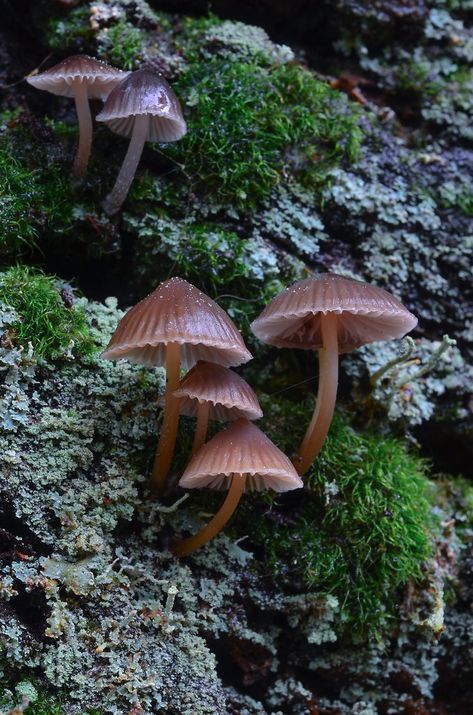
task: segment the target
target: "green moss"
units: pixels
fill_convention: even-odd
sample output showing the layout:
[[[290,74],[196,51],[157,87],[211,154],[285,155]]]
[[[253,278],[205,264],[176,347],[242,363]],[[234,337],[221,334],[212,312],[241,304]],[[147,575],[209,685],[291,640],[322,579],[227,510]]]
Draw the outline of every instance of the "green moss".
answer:
[[[378,435],[361,434],[352,429],[340,416],[335,419],[320,457],[305,478],[308,493],[291,507],[273,508],[258,517],[258,528],[252,535],[262,547],[277,579],[291,582],[298,576],[311,591],[337,596],[342,608],[342,628],[356,636],[373,635],[393,623],[402,598],[402,587],[411,582],[421,582],[423,565],[432,553],[430,507],[424,461],[407,451],[404,442]],[[296,448],[294,425],[306,425],[311,410],[283,400],[263,397],[262,404],[265,411],[264,427],[279,446],[289,454]]]
[[[431,69],[429,62],[427,60],[421,61],[417,61],[413,59],[409,59],[398,66],[396,70],[396,82],[398,87],[403,90],[412,91],[421,95],[428,95],[432,96],[438,93],[441,87],[439,82],[429,81],[429,76]]]
[[[175,84],[176,90],[191,109],[188,121],[188,134],[177,144],[168,150],[183,167],[192,184],[206,194],[215,196],[221,202],[228,201],[242,205],[253,205],[266,196],[290,172],[312,187],[323,179],[328,168],[338,162],[355,158],[360,148],[361,134],[358,124],[358,110],[348,105],[346,99],[319,80],[309,71],[298,65],[280,65],[268,70],[255,64],[235,63],[217,59],[194,62]]]
[[[222,24],[221,20],[210,12],[207,16],[201,17],[185,17],[181,18],[179,32],[175,39],[177,48],[189,63],[197,63],[202,57],[202,50],[203,40],[207,31]],[[163,13],[160,13],[160,22],[162,22]]]
[[[30,695],[30,704],[24,711],[25,715],[61,715],[65,712],[62,707],[62,697],[53,696],[43,689],[45,688],[35,679],[21,680],[14,688],[10,683],[0,680],[0,706],[7,707],[9,711],[13,703],[18,704],[22,699],[22,695],[26,693]],[[83,715],[100,715],[100,711],[96,710],[87,710]]]
[[[17,151],[6,133],[0,136],[0,255],[20,254],[32,248],[39,234],[54,223],[56,231],[60,232],[69,228],[72,222],[71,190],[68,174],[64,172],[64,166],[54,163],[54,159],[49,160],[46,152],[38,144],[32,152],[30,141],[25,141],[20,152]]]
[[[94,32],[90,23],[90,9],[88,4],[84,4],[69,11],[65,17],[62,13],[60,18],[54,18],[49,21],[46,34],[46,38],[49,45],[53,50],[63,50],[68,48],[72,51],[83,52],[90,48],[94,41]]]
[[[125,20],[121,20],[102,33],[102,49],[107,60],[113,64],[125,70],[137,70],[143,58],[142,50],[145,37],[141,30]]]
[[[125,224],[132,234],[139,237],[133,259],[133,270],[142,290],[153,289],[159,279],[164,279],[171,274],[177,274],[194,284],[217,301],[237,323],[246,338],[251,337],[249,325],[273,297],[284,288],[285,282],[290,283],[299,277],[289,264],[284,272],[280,271],[273,254],[264,242],[240,238],[236,233],[219,224],[173,218],[163,209],[156,213],[146,212],[145,204],[139,203],[134,207],[134,214],[125,214]],[[139,183],[140,202],[144,200],[146,182]],[[170,200],[180,202],[180,196],[174,195]]]
[[[258,263],[261,259],[257,254],[257,248],[250,242],[240,238],[233,232],[220,229],[214,225],[197,224],[192,226],[187,238],[179,243],[176,251],[174,264],[176,273],[201,286],[210,295],[219,302],[235,321],[246,338],[250,332],[249,326],[269,301],[285,287],[282,281],[265,275]],[[271,268],[265,267],[270,275]]]
[[[78,355],[90,353],[92,346],[84,311],[77,307],[67,308],[59,293],[57,280],[40,272],[24,266],[17,266],[0,274],[0,302],[14,309],[20,320],[12,326],[14,332],[9,336],[13,343],[27,347],[30,342],[37,357],[44,358],[52,358],[64,353],[71,348],[71,341],[74,341],[74,353]]]

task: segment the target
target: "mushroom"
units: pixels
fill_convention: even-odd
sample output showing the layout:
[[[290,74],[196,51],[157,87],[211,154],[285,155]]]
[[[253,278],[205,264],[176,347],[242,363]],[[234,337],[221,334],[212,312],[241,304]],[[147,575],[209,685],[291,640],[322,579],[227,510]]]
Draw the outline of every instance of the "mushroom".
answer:
[[[180,399],[180,413],[190,417],[197,417],[197,421],[192,450],[192,454],[198,451],[204,444],[207,432],[209,419],[213,420],[232,421],[242,417],[252,420],[260,419],[263,414],[254,391],[246,381],[230,369],[214,363],[203,361],[199,361],[183,378],[178,389],[174,392],[174,396]]]
[[[82,178],[86,171],[88,163],[92,141],[92,121],[89,103],[89,98],[105,100],[116,85],[126,77],[129,73],[113,67],[104,62],[85,55],[75,55],[68,58],[51,68],[40,74],[26,77],[27,82],[38,89],[48,91],[59,96],[74,97],[79,126],[79,144],[73,166],[73,176],[77,179]]]
[[[146,141],[161,142],[171,142],[180,139],[186,132],[186,125],[179,102],[174,92],[164,78],[148,67],[129,74],[110,94],[102,110],[96,119],[105,123],[114,132],[125,137],[130,137],[130,144],[113,189],[105,199],[102,205],[106,214],[111,215],[119,211],[127,195],[132,182]]]
[[[163,421],[149,486],[153,494],[161,494],[164,490],[176,440],[179,415],[179,399],[172,394],[179,388],[180,367],[190,368],[199,360],[209,360],[225,366],[238,365],[248,361],[253,357],[246,348],[239,332],[225,311],[206,295],[185,280],[176,277],[163,282],[149,295],[128,311],[122,319],[102,356],[113,361],[124,357],[131,362],[149,366],[166,366],[166,388]]]
[[[214,538],[228,521],[234,512],[244,491],[270,489],[280,492],[301,488],[303,484],[290,461],[271,441],[263,432],[246,419],[240,418],[223,431],[218,433],[194,455],[179,482],[180,486],[186,488],[198,488],[229,489],[226,498],[219,510],[206,526],[195,535],[175,543],[172,547],[173,555],[181,557],[187,555]]]
[[[338,354],[349,352],[369,342],[402,337],[416,326],[418,320],[397,299],[381,288],[335,274],[327,273],[295,283],[273,299],[251,326],[254,333],[260,340],[278,347],[318,350],[319,362],[319,380],[316,404],[312,418],[294,461],[298,474],[304,474],[320,451],[329,429],[335,405],[338,380]]]

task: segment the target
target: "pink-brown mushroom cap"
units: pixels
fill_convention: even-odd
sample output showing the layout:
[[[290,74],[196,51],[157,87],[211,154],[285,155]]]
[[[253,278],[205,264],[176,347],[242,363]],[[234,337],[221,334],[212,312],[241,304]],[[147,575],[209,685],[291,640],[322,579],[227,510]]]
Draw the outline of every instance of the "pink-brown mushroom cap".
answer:
[[[272,442],[266,435],[253,424],[245,419],[238,419],[223,431],[218,433],[194,455],[179,482],[182,488],[196,488],[229,489],[231,478],[246,476],[245,491],[272,489],[278,492],[283,492],[301,488],[303,483],[290,461]]]
[[[253,357],[247,349],[239,332],[225,311],[206,295],[185,280],[176,277],[163,282],[149,295],[128,311],[122,319],[102,356],[107,359],[114,360],[125,358],[129,361],[147,366],[164,366],[166,362],[166,346],[170,343],[178,343],[181,347],[181,365],[188,370],[200,359],[218,363],[227,367],[239,365],[248,361]]]
[[[225,421],[231,421],[243,417],[249,420],[261,419],[263,413],[255,393],[245,380],[231,370],[218,364],[203,361],[199,361],[182,380],[179,389],[174,392],[174,396],[180,398],[180,413],[190,417],[196,417],[199,404],[209,403],[209,419]]]
[[[74,97],[75,93],[73,83],[79,79],[87,84],[87,93],[89,98],[105,100],[116,85],[130,73],[113,67],[102,61],[85,55],[75,55],[67,58],[53,67],[39,74],[26,77],[27,82],[38,89],[50,92],[57,95],[69,97]]]
[[[174,92],[166,80],[155,71],[148,69],[143,69],[129,74],[110,94],[101,112],[96,117],[97,121],[105,122],[110,129],[121,136],[128,137],[132,136],[135,117],[145,115],[149,116],[148,135],[148,141],[167,142],[179,140],[186,132],[186,125],[179,102]]]
[[[417,325],[417,318],[412,314],[394,297],[383,289],[363,282],[335,274],[327,273],[316,277],[303,280],[289,287],[271,301],[251,326],[255,335],[264,342],[280,347],[307,349],[318,349],[322,347],[321,316],[330,313],[337,314],[339,353],[349,352],[364,344],[376,341],[402,337]]]

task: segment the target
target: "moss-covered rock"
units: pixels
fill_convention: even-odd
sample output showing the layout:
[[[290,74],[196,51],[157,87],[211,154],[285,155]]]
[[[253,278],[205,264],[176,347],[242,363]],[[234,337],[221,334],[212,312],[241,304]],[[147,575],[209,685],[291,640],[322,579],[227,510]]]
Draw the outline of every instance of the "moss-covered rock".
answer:
[[[151,503],[146,496],[146,480],[157,432],[157,395],[164,385],[162,370],[150,371],[123,363],[107,363],[96,354],[35,369],[17,389],[25,398],[24,418],[0,437],[2,515],[0,584],[4,603],[0,611],[5,680],[11,690],[17,673],[41,675],[41,688],[59,694],[59,712],[78,713],[93,708],[117,714],[134,707],[150,713],[225,713],[236,697],[216,677],[214,656],[226,651],[238,674],[232,682],[242,682],[253,672],[265,703],[297,697],[285,671],[296,663],[305,670],[330,668],[336,653],[344,663],[352,645],[375,629],[388,643],[395,624],[408,632],[436,629],[434,538],[442,538],[428,506],[439,501],[427,487],[423,462],[395,440],[356,433],[341,417],[336,423],[319,462],[310,473],[306,495],[267,501],[247,498],[229,536],[221,536],[185,563],[174,560],[167,549],[170,535],[198,529],[202,510],[214,510],[220,498],[194,496],[184,501],[177,492],[165,503]],[[302,427],[310,407],[297,408],[287,400],[261,397],[266,411],[266,427],[276,442],[290,454],[298,437],[294,420]],[[97,348],[105,345],[121,313],[111,299],[104,305],[82,302]],[[177,462],[184,460],[190,443],[191,421],[184,421]],[[27,369],[29,358],[11,348],[6,354],[19,371]],[[364,655],[373,679],[381,676],[372,649]],[[350,677],[365,689],[366,673],[353,670]],[[386,647],[377,646],[377,663],[386,663]],[[233,541],[247,534],[244,550]],[[351,696],[340,690],[341,699],[348,703]]]
[[[271,17],[261,9],[268,5],[216,0],[212,7],[228,19],[206,14],[206,3],[192,3],[202,16],[171,13],[183,5],[142,0],[97,0],[66,8],[64,3],[21,1],[4,14],[0,70],[7,112],[0,118],[0,638],[1,710],[22,706],[30,698],[29,713],[254,713],[305,715],[318,709],[329,715],[432,713],[445,706],[446,692],[456,715],[472,708],[466,683],[471,682],[471,492],[468,482],[430,474],[467,466],[471,350],[470,0],[271,2]],[[173,534],[193,533],[220,504],[221,495],[182,495],[173,485],[167,499],[151,505],[145,487],[159,426],[163,372],[101,361],[99,353],[123,312],[111,298],[103,304],[76,297],[53,273],[75,282],[89,298],[115,295],[123,308],[141,297],[159,281],[176,273],[206,290],[238,323],[257,358],[241,371],[259,390],[266,412],[264,427],[290,455],[301,438],[312,402],[313,356],[261,346],[249,332],[249,324],[267,301],[287,284],[312,272],[331,269],[385,286],[421,318],[412,353],[399,356],[400,344],[377,343],[342,358],[339,394],[341,410],[303,492],[276,498],[246,497],[229,531],[185,561],[176,562],[167,549]],[[111,186],[128,145],[104,126],[96,126],[88,176],[81,187],[71,187],[69,175],[78,133],[73,101],[39,92],[19,80],[52,53],[50,65],[73,53],[87,52],[131,70],[147,62],[171,81],[182,100],[189,127],[188,136],[175,146],[148,144],[123,212],[110,220],[99,204]],[[187,458],[193,422],[182,419],[172,486]],[[34,32],[26,44],[22,20],[26,6]],[[228,17],[259,18],[266,31]],[[11,267],[19,259],[37,268]]]
[[[19,265],[0,274],[0,303],[16,314],[9,324],[8,341],[10,345],[27,350],[30,345],[36,357],[40,359],[54,358],[63,355],[83,355],[92,351],[93,345],[83,307],[75,305],[74,293],[71,287],[61,283],[55,278],[33,269]]]

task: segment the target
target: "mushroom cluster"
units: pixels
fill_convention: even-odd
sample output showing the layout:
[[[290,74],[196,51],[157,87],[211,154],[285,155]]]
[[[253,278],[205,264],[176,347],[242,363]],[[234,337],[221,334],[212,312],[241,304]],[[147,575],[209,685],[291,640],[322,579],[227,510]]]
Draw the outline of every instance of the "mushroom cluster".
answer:
[[[144,68],[134,72],[127,72],[113,67],[104,62],[85,55],[74,55],[42,73],[28,76],[27,82],[38,89],[48,91],[54,94],[74,98],[79,125],[79,144],[72,171],[75,180],[81,180],[86,172],[92,144],[92,120],[89,103],[90,98],[105,101],[102,110],[96,117],[97,121],[103,122],[115,133],[130,138],[130,144],[114,187],[102,204],[104,210],[109,216],[117,213],[125,200],[132,182],[146,141],[159,142],[171,142],[180,139],[186,132],[186,125],[179,102],[173,90],[164,78],[152,69]]]
[[[122,358],[148,366],[160,365],[166,368],[166,385],[162,425],[150,480],[150,490],[153,497],[164,494],[175,445],[180,413],[197,419],[191,457],[179,482],[182,488],[228,489],[228,494],[220,509],[205,527],[193,536],[174,542],[172,549],[175,556],[186,556],[215,536],[230,519],[244,491],[270,489],[279,492],[302,488],[301,477],[311,465],[321,448],[329,429],[335,407],[338,379],[338,356],[369,342],[402,337],[417,324],[417,320],[398,300],[382,289],[338,275],[328,273],[296,283],[274,298],[251,326],[257,338],[278,347],[318,350],[319,359],[319,386],[314,414],[302,442],[292,463],[251,421],[263,416],[257,397],[249,385],[229,368],[245,363],[252,358],[238,330],[229,317],[214,301],[183,279],[172,278],[160,284],[154,291],[126,313],[120,322],[102,357],[114,360]],[[205,443],[209,419],[233,423]],[[180,380],[180,367],[188,369],[187,374]]]
[[[208,486],[219,488],[227,484],[229,493],[218,514],[196,536],[175,545],[174,554],[183,556],[202,545],[218,533],[233,513],[244,489],[272,488],[278,492],[301,487],[302,483],[289,459],[257,428],[248,420],[261,418],[262,412],[255,394],[247,383],[228,368],[247,362],[252,358],[238,330],[224,310],[207,296],[185,280],[176,277],[161,283],[154,291],[126,313],[119,324],[102,356],[111,360],[125,358],[131,362],[151,366],[166,367],[166,385],[163,420],[150,479],[150,491],[153,496],[164,493],[175,446],[180,412],[197,416],[197,424],[191,460],[180,482],[181,486]],[[234,421],[233,425],[204,445],[209,418]],[[180,381],[180,367],[190,369],[186,376]]]

